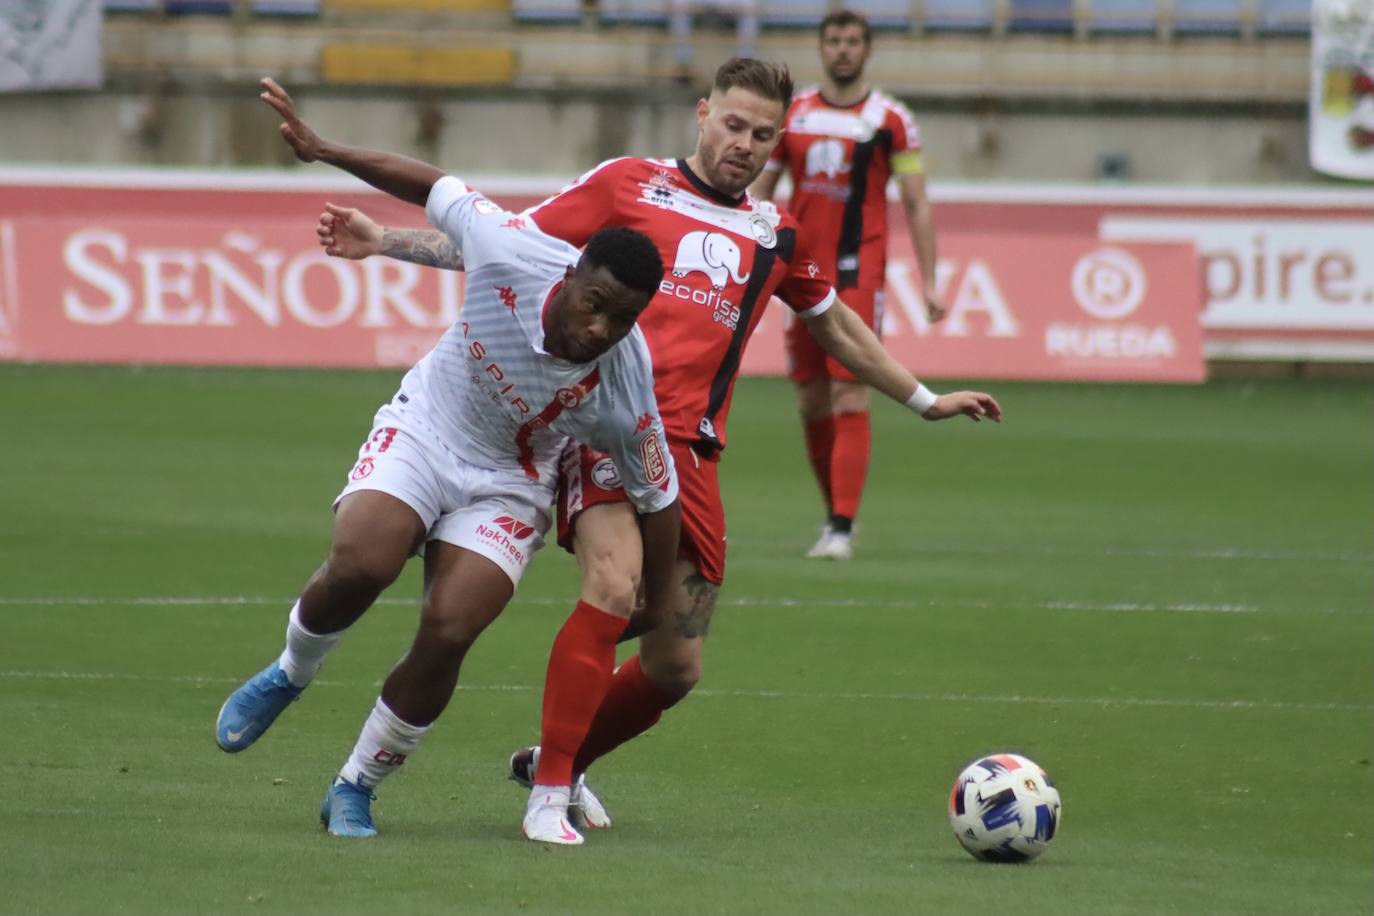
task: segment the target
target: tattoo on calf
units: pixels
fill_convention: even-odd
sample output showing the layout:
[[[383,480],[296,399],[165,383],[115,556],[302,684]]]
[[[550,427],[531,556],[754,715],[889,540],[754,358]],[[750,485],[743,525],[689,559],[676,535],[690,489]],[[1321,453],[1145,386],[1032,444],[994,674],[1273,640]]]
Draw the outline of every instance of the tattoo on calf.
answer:
[[[675,609],[674,624],[677,635],[686,638],[697,638],[708,635],[710,620],[718,598],[719,586],[707,580],[698,573],[693,572],[682,581],[688,599],[684,605]]]
[[[453,270],[463,270],[463,260],[450,239],[443,233],[431,230],[406,230],[388,229],[383,232],[381,253],[386,256],[427,266]]]

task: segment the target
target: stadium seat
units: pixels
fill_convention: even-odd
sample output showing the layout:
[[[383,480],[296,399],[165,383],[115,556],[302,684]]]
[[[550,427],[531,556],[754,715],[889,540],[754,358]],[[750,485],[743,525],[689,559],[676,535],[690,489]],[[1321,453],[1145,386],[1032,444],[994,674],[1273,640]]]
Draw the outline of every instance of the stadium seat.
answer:
[[[912,24],[912,4],[907,0],[846,0],[845,8],[864,15],[874,29],[893,30],[909,30]]]
[[[1309,0],[1259,0],[1257,30],[1263,34],[1275,34],[1304,35],[1310,33],[1312,4]]]
[[[446,12],[465,13],[508,12],[511,8],[511,0],[325,0],[329,9],[419,12]]]
[[[1072,32],[1074,27],[1073,0],[1012,0],[1009,23],[1010,30],[1024,32],[1030,31],[1047,32]]]
[[[232,0],[164,0],[163,7],[168,15],[222,15],[227,16],[231,14],[233,5]]]
[[[601,21],[614,24],[664,25],[668,22],[670,14],[670,0],[601,0],[598,4]]]
[[[582,14],[582,0],[514,0],[512,7],[513,16],[517,22],[552,23],[579,22]]]
[[[1089,7],[1089,31],[1097,33],[1153,33],[1157,29],[1158,19],[1158,0],[1092,0]]]
[[[1242,22],[1242,0],[1175,0],[1174,15],[1175,31],[1180,34],[1205,35],[1235,35],[1240,33]]]
[[[336,44],[324,47],[321,59],[321,71],[325,82],[436,86],[509,84],[514,78],[515,54],[509,48],[455,47],[427,48],[409,46]]]
[[[773,27],[798,28],[816,28],[829,10],[829,4],[823,0],[760,0],[758,7],[761,25],[766,28]]]
[[[994,23],[994,0],[925,0],[922,25],[925,29],[933,31],[991,31]]]
[[[269,16],[310,17],[319,15],[321,11],[321,0],[252,0],[252,10],[256,15]]]

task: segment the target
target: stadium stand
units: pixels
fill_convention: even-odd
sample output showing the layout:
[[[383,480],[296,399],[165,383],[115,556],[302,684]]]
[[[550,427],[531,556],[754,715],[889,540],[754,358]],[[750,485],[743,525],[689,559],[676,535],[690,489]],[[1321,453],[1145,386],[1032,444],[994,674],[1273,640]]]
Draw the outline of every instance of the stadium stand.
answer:
[[[919,24],[925,31],[992,31],[995,21],[996,3],[992,0],[928,0],[924,4],[923,15]]]
[[[515,54],[508,48],[449,47],[435,48],[383,45],[337,44],[324,46],[321,61],[323,79],[330,83],[425,85],[498,85],[511,83],[515,71]]]

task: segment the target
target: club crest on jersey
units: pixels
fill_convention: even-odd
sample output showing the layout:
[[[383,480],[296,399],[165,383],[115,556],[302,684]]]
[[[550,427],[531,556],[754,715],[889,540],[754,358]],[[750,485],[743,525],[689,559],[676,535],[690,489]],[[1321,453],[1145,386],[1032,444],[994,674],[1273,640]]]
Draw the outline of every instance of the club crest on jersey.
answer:
[[[590,473],[591,480],[598,488],[609,491],[621,488],[622,482],[618,470],[611,458],[601,458],[593,466]]]
[[[756,241],[764,248],[771,249],[777,245],[778,238],[775,230],[768,220],[762,214],[756,214],[750,218],[750,230]]]
[[[660,445],[658,435],[651,434],[643,439],[640,446],[641,457],[647,482],[656,486],[665,483],[668,479],[668,472],[667,463]]]
[[[683,278],[694,272],[700,272],[708,277],[715,290],[723,290],[728,280],[740,285],[747,282],[751,274],[739,274],[742,252],[733,239],[723,233],[702,231],[695,231],[684,235],[680,241],[672,273],[674,277]]]
[[[473,206],[477,213],[488,216],[497,214],[503,212],[500,206],[485,198],[479,198],[474,202]]]

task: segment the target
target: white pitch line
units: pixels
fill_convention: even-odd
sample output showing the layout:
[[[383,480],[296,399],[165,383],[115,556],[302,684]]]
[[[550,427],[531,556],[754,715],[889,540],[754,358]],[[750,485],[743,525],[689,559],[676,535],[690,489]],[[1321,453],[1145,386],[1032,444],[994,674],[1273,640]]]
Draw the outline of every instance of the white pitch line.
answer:
[[[940,703],[1023,704],[1062,706],[1199,709],[1204,710],[1243,711],[1250,710],[1364,712],[1374,711],[1374,704],[1323,703],[1237,700],[1211,700],[1123,697],[1048,697],[1013,694],[993,695],[958,693],[797,692],[773,690],[738,690],[703,688],[692,691],[695,696],[730,699],[771,699],[813,701],[836,700]],[[131,681],[204,685],[241,683],[242,678],[221,676],[183,676],[101,672],[0,670],[0,679],[91,681]],[[533,685],[508,684],[460,685],[457,689],[470,692],[532,692],[540,688]],[[319,679],[312,683],[319,686],[380,687],[380,683],[344,682]]]
[[[871,599],[768,597],[735,596],[721,599],[719,605],[730,607],[935,609],[950,608],[983,610],[1008,609],[1115,612],[1119,613],[1150,612],[1221,614],[1262,614],[1262,608],[1246,604],[1177,602],[1095,602],[1070,600],[1004,601],[969,599]],[[263,596],[146,596],[122,598],[82,596],[68,597],[43,596],[39,597],[0,597],[0,606],[27,607],[67,606],[128,607],[152,606],[157,607],[280,606],[287,609],[295,599]],[[573,605],[572,598],[516,598],[512,603],[518,605],[552,606]],[[420,599],[405,597],[383,597],[375,603],[390,605],[416,605]]]

